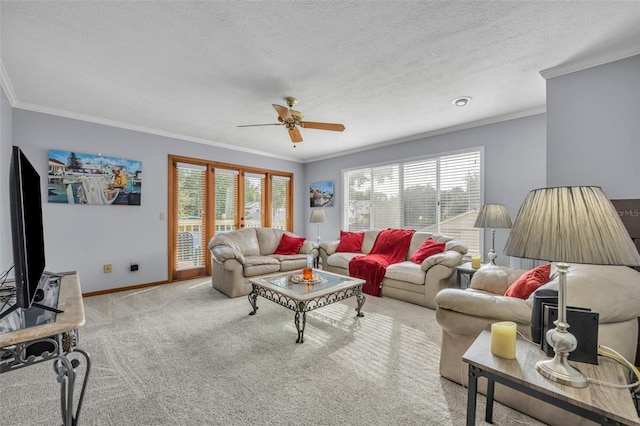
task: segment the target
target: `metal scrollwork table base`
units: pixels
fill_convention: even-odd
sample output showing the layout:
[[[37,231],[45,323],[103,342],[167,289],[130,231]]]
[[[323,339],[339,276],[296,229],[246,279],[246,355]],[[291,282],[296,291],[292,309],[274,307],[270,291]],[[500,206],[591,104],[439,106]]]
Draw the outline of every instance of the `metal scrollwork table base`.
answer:
[[[291,278],[301,271],[293,271],[250,280],[252,284],[252,292],[247,296],[253,310],[248,315],[255,315],[258,309],[257,302],[258,296],[270,300],[295,312],[295,323],[298,335],[295,343],[303,343],[306,323],[306,313],[316,309],[355,296],[357,300],[356,317],[363,317],[361,310],[366,298],[362,293],[363,280],[317,270],[316,273],[320,278],[318,283],[302,283],[296,282]]]

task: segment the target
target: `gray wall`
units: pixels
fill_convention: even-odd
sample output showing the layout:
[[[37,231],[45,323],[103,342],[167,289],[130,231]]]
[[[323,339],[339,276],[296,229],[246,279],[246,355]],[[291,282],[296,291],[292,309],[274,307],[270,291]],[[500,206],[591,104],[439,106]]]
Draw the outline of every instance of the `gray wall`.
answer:
[[[580,71],[549,79],[547,85],[547,182],[549,186],[578,185],[599,185],[611,199],[640,198],[640,55],[632,57]]]
[[[13,262],[11,247],[10,221],[9,204],[9,175],[8,168],[10,161],[12,142],[12,108],[3,90],[0,90],[0,176],[0,273],[4,272]]]
[[[54,271],[78,270],[81,276],[83,293],[134,285],[168,280],[168,220],[160,220],[161,213],[167,214],[168,202],[168,155],[173,154],[291,172],[297,177],[304,175],[302,164],[174,139],[18,109],[13,109],[13,144],[20,146],[41,175],[43,188],[47,188],[48,149],[58,149],[132,159],[142,161],[143,175],[142,206],[108,206],[59,204],[46,202],[47,191],[43,191],[43,209],[47,270]],[[300,200],[306,194],[303,179],[294,180],[294,199]],[[294,214],[294,231],[302,233],[305,226],[301,211]],[[102,264],[113,264],[113,273],[103,274]],[[129,272],[130,262],[139,262],[140,269],[136,272]],[[8,144],[3,140],[3,153]],[[8,158],[3,158],[4,163],[8,164]]]
[[[305,175],[307,186],[314,182],[330,180],[334,181],[336,195],[334,207],[325,208],[327,223],[321,224],[320,233],[324,240],[338,238],[340,229],[346,229],[342,221],[342,170],[354,167],[385,163],[396,160],[416,158],[470,148],[484,147],[484,202],[506,204],[513,221],[528,191],[534,188],[545,186],[546,171],[545,167],[546,149],[546,123],[545,114],[532,116],[450,133],[306,164]],[[509,260],[502,252],[508,236],[508,230],[496,230],[496,250],[499,264],[509,265]],[[317,232],[317,225],[308,224],[307,235],[315,236]],[[485,256],[490,246],[490,231],[485,233]],[[308,223],[311,210],[308,201],[305,205],[305,217]]]

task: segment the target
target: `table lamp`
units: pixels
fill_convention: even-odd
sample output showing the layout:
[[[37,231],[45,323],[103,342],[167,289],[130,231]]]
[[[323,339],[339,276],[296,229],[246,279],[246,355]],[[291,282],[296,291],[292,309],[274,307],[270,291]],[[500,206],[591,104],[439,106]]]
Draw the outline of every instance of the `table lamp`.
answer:
[[[558,320],[554,322],[555,328],[548,331],[546,337],[550,345],[554,348],[555,354],[553,358],[540,361],[536,364],[537,371],[548,379],[561,384],[579,388],[586,387],[588,383],[587,378],[578,370],[568,363],[568,354],[577,347],[577,339],[568,331],[569,325],[566,320],[567,287],[566,282],[569,263],[579,263],[605,265],[640,265],[640,256],[628,233],[611,202],[599,187],[578,186],[535,189],[529,193],[519,211],[504,250],[505,254],[512,256],[556,262],[559,275],[558,296]]]
[[[510,228],[512,225],[509,214],[505,205],[501,204],[484,204],[478,213],[474,226],[476,228],[491,228],[492,236],[492,244],[488,256],[491,265],[495,265],[495,260],[497,256],[495,252],[495,228]]]
[[[320,234],[320,223],[325,223],[326,221],[325,215],[323,209],[313,209],[311,215],[310,219],[310,223],[314,223],[318,224],[317,238],[317,242],[320,243],[321,239]]]

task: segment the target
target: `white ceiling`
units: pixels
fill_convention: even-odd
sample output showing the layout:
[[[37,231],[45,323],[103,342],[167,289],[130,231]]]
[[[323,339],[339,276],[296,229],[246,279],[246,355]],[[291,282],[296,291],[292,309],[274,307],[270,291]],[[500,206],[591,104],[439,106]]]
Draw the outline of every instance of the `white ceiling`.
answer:
[[[545,111],[545,81],[539,72],[562,73],[640,53],[640,1],[419,1],[221,1],[193,2],[1,1],[0,78],[14,107],[76,118],[304,162],[466,127]],[[237,128],[242,124],[277,123],[273,103],[285,105],[284,96],[298,97],[297,107],[309,121],[341,122],[347,129],[342,133],[301,128],[304,141],[294,149],[284,126]],[[452,99],[464,95],[474,98],[464,109],[451,105]]]

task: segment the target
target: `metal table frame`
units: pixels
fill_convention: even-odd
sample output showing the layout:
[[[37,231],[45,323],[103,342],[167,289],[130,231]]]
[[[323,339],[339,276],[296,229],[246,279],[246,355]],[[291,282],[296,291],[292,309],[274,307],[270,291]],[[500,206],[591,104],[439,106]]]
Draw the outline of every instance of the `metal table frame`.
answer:
[[[365,315],[360,311],[366,300],[366,298],[362,292],[363,280],[355,279],[348,277],[344,277],[345,281],[342,286],[338,286],[334,289],[329,288],[324,292],[320,292],[316,295],[301,297],[282,289],[267,287],[258,280],[252,280],[252,290],[248,296],[248,299],[252,307],[252,311],[248,315],[255,315],[258,309],[257,302],[258,296],[270,300],[295,312],[295,317],[294,319],[298,335],[296,343],[304,343],[304,331],[306,324],[306,313],[324,306],[355,296],[357,300],[356,317],[362,317]],[[277,274],[276,276],[281,275],[288,276],[292,275],[295,271],[285,274]],[[320,274],[330,274],[326,272],[320,272]]]

